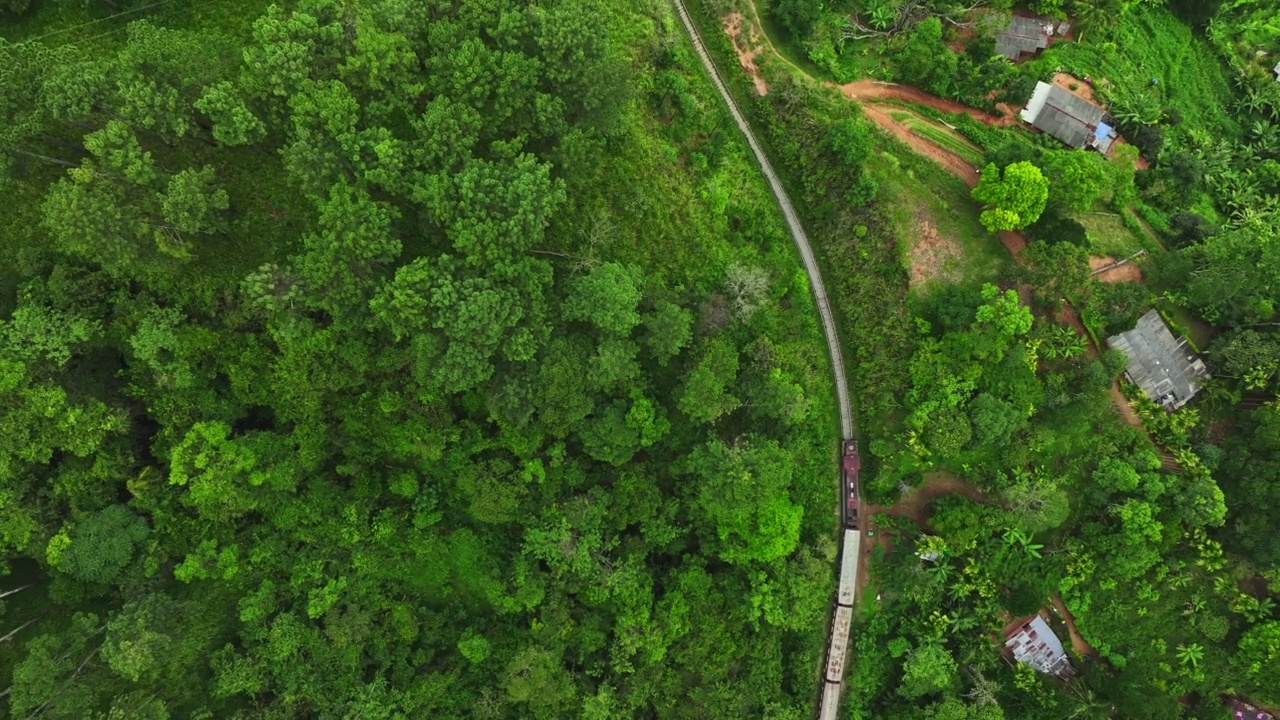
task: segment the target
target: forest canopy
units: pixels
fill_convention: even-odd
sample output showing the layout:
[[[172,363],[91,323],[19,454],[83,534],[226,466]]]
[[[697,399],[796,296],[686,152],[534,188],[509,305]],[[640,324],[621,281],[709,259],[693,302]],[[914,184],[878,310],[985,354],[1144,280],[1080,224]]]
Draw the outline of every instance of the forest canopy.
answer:
[[[1230,703],[1280,707],[1280,540],[1268,529],[1280,506],[1280,91],[1275,0],[989,0],[684,0],[520,0],[219,0],[208,2],[0,0],[0,545],[0,716],[16,718],[806,718],[835,695],[843,719],[1009,720],[1213,718]],[[1021,121],[1017,111],[1042,81],[1098,105],[1119,137],[1106,152],[1070,147]],[[1167,329],[1177,366],[1193,368],[1191,399],[1151,391],[1112,338],[1140,320]],[[1038,672],[1002,641],[1037,615],[1063,643],[1071,674]],[[1048,46],[1008,59],[995,40],[1014,16],[1052,21]],[[861,540],[853,606],[835,580],[850,559],[840,538]],[[857,475],[840,475],[841,440],[857,440]],[[834,392],[832,366],[843,367],[852,405]],[[828,641],[847,632],[848,655],[828,657]],[[697,28],[715,69],[693,47],[685,22]]]
[[[15,594],[4,602],[6,703],[11,717],[685,717],[805,716],[832,582],[830,381],[807,287],[776,211],[664,6],[588,2],[302,2],[259,7],[251,23],[193,21],[180,13],[125,21],[99,43],[0,42],[0,154],[10,206],[0,278],[0,545]]]

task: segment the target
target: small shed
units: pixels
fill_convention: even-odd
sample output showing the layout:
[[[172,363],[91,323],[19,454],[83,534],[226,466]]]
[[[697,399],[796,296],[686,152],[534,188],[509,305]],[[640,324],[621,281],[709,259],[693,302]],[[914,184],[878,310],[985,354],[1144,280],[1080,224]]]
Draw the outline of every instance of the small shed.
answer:
[[[1016,61],[1022,53],[1035,53],[1047,47],[1053,34],[1055,25],[1052,21],[1020,16],[1013,16],[1008,25],[997,38],[996,43],[997,52],[1012,61]]]
[[[1106,113],[1102,108],[1056,85],[1039,81],[1034,91],[1020,115],[1022,119],[1074,149],[1090,147],[1106,154],[1118,136],[1111,122],[1106,121]]]
[[[1061,641],[1049,627],[1042,617],[1036,615],[1018,625],[1006,634],[1005,644],[1012,652],[1015,659],[1020,663],[1029,665],[1041,673],[1053,675],[1065,680],[1075,673]]]
[[[1141,388],[1148,398],[1170,410],[1175,410],[1183,406],[1199,391],[1209,375],[1203,362],[1184,339],[1175,337],[1156,310],[1150,310],[1139,319],[1134,329],[1108,338],[1108,345],[1123,352],[1130,360],[1125,374],[1132,382]]]

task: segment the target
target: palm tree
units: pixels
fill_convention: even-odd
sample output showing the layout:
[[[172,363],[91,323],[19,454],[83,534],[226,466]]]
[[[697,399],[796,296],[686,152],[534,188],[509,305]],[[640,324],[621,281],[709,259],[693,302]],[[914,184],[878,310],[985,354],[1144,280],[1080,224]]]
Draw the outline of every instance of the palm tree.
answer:
[[[1072,690],[1069,694],[1078,703],[1067,717],[1074,719],[1079,718],[1083,720],[1107,720],[1111,714],[1111,707],[1109,702],[1099,697],[1089,688],[1083,685],[1083,681],[1078,681],[1072,685]]]
[[[1198,663],[1203,659],[1204,653],[1204,648],[1195,642],[1188,645],[1178,645],[1176,649],[1179,661],[1185,666],[1190,666],[1193,670],[1198,669]]]

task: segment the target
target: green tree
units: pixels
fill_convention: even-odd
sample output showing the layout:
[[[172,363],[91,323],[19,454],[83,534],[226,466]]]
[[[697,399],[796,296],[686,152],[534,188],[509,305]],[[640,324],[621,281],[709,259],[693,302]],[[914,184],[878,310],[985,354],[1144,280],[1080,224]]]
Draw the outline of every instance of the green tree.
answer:
[[[552,653],[535,646],[529,646],[519,651],[508,663],[502,675],[502,684],[511,702],[525,705],[537,716],[551,716],[566,707],[576,694],[566,672]]]
[[[1004,494],[1004,500],[1010,512],[1014,514],[1020,526],[1030,533],[1038,533],[1061,526],[1066,520],[1070,512],[1070,502],[1065,491],[1056,485],[1043,479],[1021,481],[1009,487]]]
[[[740,401],[730,393],[730,386],[737,380],[739,352],[730,340],[719,337],[710,341],[697,365],[686,375],[678,403],[679,410],[693,420],[703,423],[711,423],[740,406]]]
[[[925,436],[925,441],[928,448],[942,462],[954,459],[973,438],[973,427],[964,413],[955,408],[948,408],[931,415]]]
[[[867,122],[858,118],[844,118],[831,124],[828,134],[828,143],[840,161],[859,169],[869,156],[874,144],[874,132]]]
[[[135,549],[149,533],[146,521],[122,505],[111,505],[92,514],[50,540],[47,555],[49,564],[77,579],[99,584],[107,584],[116,580],[133,559]]]
[[[9,707],[13,714],[27,715],[46,711],[65,716],[79,715],[96,700],[90,693],[87,698],[84,685],[76,682],[84,667],[99,650],[98,636],[102,630],[98,616],[86,613],[73,613],[69,628],[56,634],[41,634],[26,644],[27,655],[14,666],[10,691]]]
[[[111,120],[103,129],[84,135],[84,146],[97,159],[102,171],[118,176],[133,184],[146,186],[155,183],[158,177],[150,152],[143,151],[133,131],[123,121]]]
[[[658,300],[651,311],[643,315],[644,341],[659,363],[664,366],[683,349],[687,347],[692,338],[693,315],[689,311],[674,303],[663,300]]]
[[[59,366],[65,365],[72,357],[73,351],[101,331],[100,322],[40,305],[24,304],[14,310],[9,321],[0,320],[0,337],[4,338],[8,350],[15,355],[26,360],[43,360]]]
[[[207,165],[199,170],[185,169],[170,179],[162,201],[162,211],[164,219],[174,230],[184,233],[208,233],[222,228],[225,224],[219,214],[229,209],[229,193],[215,185],[215,173],[213,167]]]
[[[1039,168],[1029,162],[1021,161],[1007,166],[1002,173],[996,165],[988,164],[981,172],[979,184],[972,190],[972,197],[986,206],[981,216],[981,223],[991,232],[1024,228],[1034,222],[1043,211],[1048,198],[1049,180],[1043,176]]]
[[[781,24],[789,30],[793,37],[802,40],[808,37],[815,22],[821,17],[824,7],[823,0],[781,0],[771,6],[770,12]]]
[[[1027,426],[1027,413],[1013,406],[1006,401],[990,393],[983,392],[974,397],[969,406],[969,412],[975,434],[979,444],[990,447],[1002,447],[1008,444],[1014,435]]]
[[[788,491],[792,475],[791,457],[773,441],[757,441],[749,445],[730,448],[716,440],[692,452],[688,459],[688,470],[696,476],[696,505],[708,522],[711,535],[717,539],[718,554],[727,562],[734,564],[769,563],[786,556],[795,550],[798,542],[803,508],[793,503]]]
[[[1272,703],[1280,701],[1280,622],[1271,621],[1258,624],[1246,631],[1240,638],[1237,654],[1233,657],[1233,665],[1252,687],[1254,692],[1249,695],[1262,703]]]
[[[587,274],[575,280],[563,306],[563,316],[570,320],[586,320],[605,333],[624,338],[640,323],[641,318],[637,308],[641,298],[638,271],[615,263],[605,263],[594,268]]]
[[[150,594],[125,604],[119,613],[108,622],[106,636],[100,654],[114,672],[132,682],[153,681],[163,675],[166,664],[172,660],[173,646],[177,643],[171,632],[181,627],[183,618],[179,608],[168,596],[161,594]]]
[[[902,49],[893,56],[900,78],[906,83],[920,87],[934,94],[947,95],[954,86],[958,63],[957,57],[942,40],[942,23],[939,17],[931,16],[914,24]]]
[[[1077,211],[1089,210],[1111,190],[1112,174],[1101,155],[1073,150],[1060,150],[1045,153],[1041,161],[1041,167],[1049,182],[1050,198],[1055,202]]]
[[[903,676],[898,688],[898,693],[906,698],[914,700],[934,694],[945,693],[954,687],[958,673],[958,666],[952,655],[941,644],[929,643],[912,650],[903,665]]]
[[[201,96],[194,104],[195,108],[208,117],[212,124],[212,136],[219,142],[229,146],[251,145],[261,140],[265,134],[265,126],[247,105],[242,94],[234,84],[227,80],[207,86]]]
[[[1089,281],[1090,271],[1088,251],[1084,248],[1070,243],[1053,243],[1033,242],[1022,252],[1022,263],[1021,278],[1035,289],[1038,297],[1051,308],[1058,308],[1063,300],[1077,296]]]

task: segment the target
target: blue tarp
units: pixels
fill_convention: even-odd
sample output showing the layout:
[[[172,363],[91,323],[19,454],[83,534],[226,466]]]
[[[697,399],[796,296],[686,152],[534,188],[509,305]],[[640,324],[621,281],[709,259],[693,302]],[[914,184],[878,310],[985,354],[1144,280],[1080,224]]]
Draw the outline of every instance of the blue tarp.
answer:
[[[1112,127],[1103,122],[1099,122],[1096,128],[1094,135],[1096,140],[1103,140],[1109,137],[1114,131]]]

